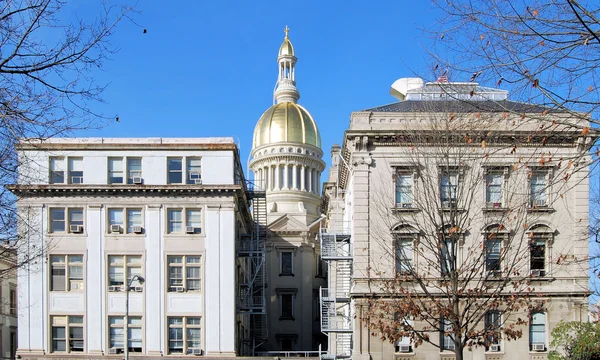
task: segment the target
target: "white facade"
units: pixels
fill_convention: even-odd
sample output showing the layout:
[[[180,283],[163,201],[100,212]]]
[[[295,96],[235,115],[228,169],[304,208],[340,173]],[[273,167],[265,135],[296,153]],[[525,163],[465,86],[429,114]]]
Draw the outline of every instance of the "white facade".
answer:
[[[0,270],[4,276],[0,284],[0,357],[6,359],[14,359],[16,354],[17,346],[17,283],[15,265],[15,254],[12,249],[3,248],[0,252]]]
[[[152,139],[55,139],[39,143],[23,140],[18,147],[22,163],[19,184],[11,188],[19,198],[18,209],[26,217],[28,249],[45,248],[45,260],[19,269],[19,338],[18,354],[23,357],[39,357],[46,354],[66,356],[107,356],[123,352],[123,317],[125,313],[125,280],[139,274],[146,281],[142,284],[134,280],[129,296],[130,352],[149,356],[206,354],[218,356],[235,355],[237,351],[236,280],[236,239],[249,224],[250,218],[246,202],[242,201],[244,192],[243,177],[236,146],[231,138]],[[65,337],[72,329],[76,335]]]

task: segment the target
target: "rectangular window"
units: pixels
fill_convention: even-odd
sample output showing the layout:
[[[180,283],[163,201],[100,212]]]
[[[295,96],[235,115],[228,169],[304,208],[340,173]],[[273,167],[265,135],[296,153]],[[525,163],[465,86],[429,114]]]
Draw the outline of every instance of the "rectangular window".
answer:
[[[70,157],[68,159],[69,170],[68,168],[69,174],[69,183],[74,184],[83,184],[83,158],[79,157],[78,158]]]
[[[109,316],[109,346],[114,353],[123,353],[124,349],[124,317],[120,316]],[[141,353],[143,348],[142,337],[142,317],[136,316],[129,316],[128,321],[128,346],[129,352],[136,353]]]
[[[51,319],[52,328],[51,333],[52,338],[51,341],[52,343],[51,352],[84,352],[83,316],[52,316]]]
[[[500,311],[488,311],[485,315],[485,328],[489,335],[487,336],[485,345],[487,351],[500,351],[500,336],[499,331],[501,323]]]
[[[547,233],[535,232],[531,234],[530,249],[530,265],[531,275],[535,277],[546,276],[545,266],[546,248],[546,244],[549,239],[549,234]]]
[[[442,207],[445,208],[456,207],[457,194],[458,178],[458,173],[443,173],[441,179],[441,188],[440,188]]]
[[[109,229],[110,233],[119,233],[123,230],[124,220],[123,210],[121,209],[108,209],[109,225]]]
[[[546,171],[541,171],[532,171],[530,175],[530,205],[532,208],[539,207],[543,207],[548,206],[547,197],[547,192],[548,182],[547,184],[548,172]]]
[[[293,252],[289,251],[284,251],[280,253],[281,259],[281,270],[280,275],[293,275]]]
[[[124,180],[124,173],[123,158],[108,158],[108,170],[109,184],[123,184]]]
[[[168,212],[168,233],[182,233],[183,231],[183,213],[181,209],[169,209]]]
[[[129,282],[135,275],[142,276],[142,255],[112,255],[108,257],[109,266],[108,271],[109,285],[109,291],[125,291],[125,281]],[[132,282],[131,287],[132,285],[131,291],[143,291],[142,287],[138,280]],[[127,278],[125,280],[125,274],[127,274]]]
[[[409,208],[413,206],[413,178],[412,174],[404,173],[397,173],[395,176],[395,203],[397,208]]]
[[[410,336],[404,336],[398,340],[394,342],[395,348],[395,352],[400,353],[406,353],[412,351],[412,341]],[[400,313],[394,313],[394,319],[398,326],[397,330],[405,332],[412,331],[414,324],[413,320],[409,318],[400,318]]]
[[[455,258],[453,241],[450,239],[444,239],[442,244],[441,255],[442,266],[441,267],[442,272],[442,276],[448,275],[452,271],[455,269],[456,258]]]
[[[50,208],[50,232],[54,233],[59,232],[66,232],[65,208]]]
[[[186,233],[200,233],[201,231],[201,211],[198,209],[188,209],[186,212]]]
[[[488,238],[485,243],[486,268],[486,272],[491,276],[495,277],[500,276],[501,272],[501,252],[502,240],[498,238],[499,234],[487,233]],[[489,238],[494,236],[496,234],[495,238]]]
[[[84,270],[83,255],[51,255],[50,257],[51,291],[84,291]]]
[[[69,228],[70,232],[74,232],[76,231],[78,232],[83,229],[84,220],[83,217],[83,208],[70,208],[69,210],[68,208],[69,218]],[[80,226],[80,228],[77,227]]]
[[[143,228],[143,216],[141,208],[108,208],[108,226],[109,224],[108,233],[120,233],[124,232],[128,234],[141,233]]]
[[[49,184],[65,184],[65,171],[66,170],[65,161],[64,157],[50,157],[50,165]]]
[[[10,307],[9,311],[10,315],[17,315],[18,306],[17,301],[17,291],[15,288],[11,288],[10,291],[10,301],[9,305]]]
[[[142,178],[142,159],[140,158],[127,158],[127,183],[130,184],[138,183]],[[137,178],[136,181],[134,181],[134,178]]]
[[[442,350],[454,350],[455,348],[452,324],[450,320],[446,319],[442,319],[441,323],[440,344]]]
[[[486,176],[486,203],[487,207],[492,208],[501,208],[503,205],[503,196],[502,191],[503,173],[488,173]]]
[[[396,274],[404,275],[412,273],[413,244],[413,239],[409,237],[401,237],[396,239],[395,246],[395,254],[396,262],[395,266]]]
[[[193,256],[188,255],[184,256],[167,256],[168,268],[168,292],[199,291],[201,290],[201,256]]]
[[[282,294],[280,295],[281,307],[281,313],[280,320],[292,320],[294,319],[293,304],[293,294]]]
[[[201,184],[201,159],[199,158],[188,158],[187,161],[187,183],[190,184]]]
[[[142,210],[140,209],[127,209],[127,233],[141,233],[142,221]]]
[[[541,312],[535,312],[531,314],[530,321],[530,350],[535,351],[545,351],[546,336],[545,317],[546,319],[545,313]]]
[[[168,166],[168,184],[183,184],[183,175],[182,158],[167,158]]]
[[[169,350],[168,354],[193,354],[197,355],[201,354],[201,321],[200,317],[168,317],[169,330],[168,334]]]

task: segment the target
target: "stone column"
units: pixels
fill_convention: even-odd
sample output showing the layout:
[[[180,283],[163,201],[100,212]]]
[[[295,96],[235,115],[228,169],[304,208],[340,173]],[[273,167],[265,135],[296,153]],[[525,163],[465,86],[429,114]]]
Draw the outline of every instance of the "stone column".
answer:
[[[305,176],[306,167],[305,165],[301,165],[301,174],[300,178],[301,184],[301,191],[306,191]]]
[[[292,189],[297,190],[298,186],[297,181],[297,177],[298,165],[296,164],[293,165],[292,178]]]
[[[289,189],[288,184],[289,186],[289,175],[288,170],[289,166],[290,165],[286,164],[284,165],[283,166],[283,178],[282,189]]]

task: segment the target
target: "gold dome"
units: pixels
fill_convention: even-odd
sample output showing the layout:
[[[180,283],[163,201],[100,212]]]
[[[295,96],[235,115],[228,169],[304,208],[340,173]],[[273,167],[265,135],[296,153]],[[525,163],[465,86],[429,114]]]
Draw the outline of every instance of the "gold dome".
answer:
[[[254,132],[253,143],[253,148],[268,144],[283,142],[306,144],[321,148],[321,141],[319,132],[316,123],[308,111],[300,105],[290,102],[283,102],[274,105],[264,112],[257,124]]]
[[[278,57],[285,56],[295,56],[293,46],[288,36],[289,29],[286,25],[285,31],[284,29],[285,35],[285,37],[283,42],[281,46],[280,47]]]

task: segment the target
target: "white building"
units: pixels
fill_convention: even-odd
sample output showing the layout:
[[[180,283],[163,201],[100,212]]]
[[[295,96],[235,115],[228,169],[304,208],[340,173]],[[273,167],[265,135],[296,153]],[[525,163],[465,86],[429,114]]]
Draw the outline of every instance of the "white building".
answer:
[[[133,139],[74,138],[70,139],[53,139],[41,142],[24,140],[19,143],[18,150],[21,163],[19,183],[10,188],[18,197],[18,210],[23,218],[30,252],[42,248],[47,253],[44,260],[19,269],[18,299],[19,307],[18,355],[24,358],[38,358],[48,355],[63,357],[87,357],[114,356],[120,358],[127,345],[131,354],[143,354],[146,358],[173,355],[194,355],[235,356],[241,346],[239,342],[248,332],[242,328],[248,321],[236,313],[236,240],[249,230],[251,219],[237,147],[231,138],[161,138]],[[129,294],[128,344],[125,345],[126,286],[130,280],[132,285]]]
[[[16,354],[17,346],[17,290],[16,267],[16,252],[11,247],[2,247],[0,251],[0,272],[2,275],[2,280],[0,283],[0,357],[6,359],[14,359]]]

